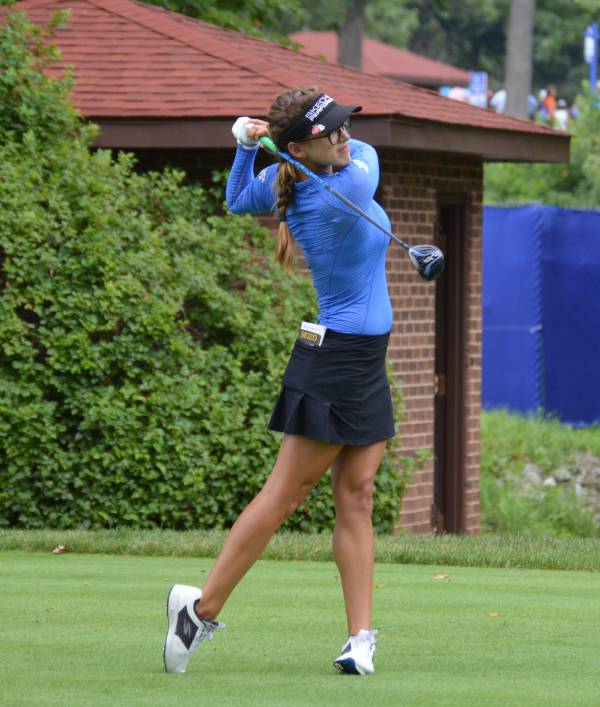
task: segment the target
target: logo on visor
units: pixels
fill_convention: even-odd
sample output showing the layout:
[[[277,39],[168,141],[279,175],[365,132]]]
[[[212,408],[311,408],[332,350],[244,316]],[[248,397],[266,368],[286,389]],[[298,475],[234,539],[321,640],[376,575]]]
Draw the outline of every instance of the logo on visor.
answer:
[[[333,102],[333,98],[325,94],[319,98],[319,99],[304,116],[312,122],[329,104]]]

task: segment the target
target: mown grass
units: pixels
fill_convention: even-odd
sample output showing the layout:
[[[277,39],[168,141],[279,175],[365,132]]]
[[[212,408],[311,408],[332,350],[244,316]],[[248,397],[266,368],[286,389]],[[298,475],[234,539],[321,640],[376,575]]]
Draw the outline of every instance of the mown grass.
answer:
[[[600,540],[581,538],[540,538],[517,535],[486,535],[477,537],[449,535],[434,536],[402,534],[395,536],[378,536],[376,544],[376,560],[380,563],[390,563],[543,569],[600,571]],[[216,531],[180,532],[160,530],[142,531],[120,529],[98,531],[0,530],[0,551],[50,552],[55,546],[64,545],[69,553],[86,554],[106,554],[175,557],[197,557],[214,558],[219,552],[226,534]],[[285,561],[332,561],[331,534],[312,535],[281,533],[274,537],[263,555],[263,559]]]
[[[0,599],[3,609],[0,704],[7,707],[169,707],[179,705],[266,707],[422,707],[426,705],[469,707],[520,705],[530,707],[557,705],[588,707],[598,703],[597,627],[600,622],[596,577],[588,572],[559,572],[382,564],[375,567],[374,624],[379,630],[375,675],[364,678],[336,675],[331,665],[347,633],[339,579],[335,565],[327,562],[258,562],[231,597],[221,617],[228,628],[200,647],[185,675],[164,675],[162,663],[166,592],[173,582],[201,584],[212,562],[203,559],[0,553]]]

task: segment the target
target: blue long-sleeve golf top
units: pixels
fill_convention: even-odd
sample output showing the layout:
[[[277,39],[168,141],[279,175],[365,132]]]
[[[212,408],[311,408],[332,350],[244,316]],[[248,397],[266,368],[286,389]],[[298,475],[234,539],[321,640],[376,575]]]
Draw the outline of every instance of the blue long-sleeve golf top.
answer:
[[[293,199],[287,208],[287,222],[293,236],[302,249],[311,272],[319,306],[319,323],[339,332],[372,335],[387,333],[392,327],[392,310],[387,287],[385,261],[390,239],[384,234],[313,180],[295,182]],[[350,143],[351,162],[333,174],[319,173],[320,177],[389,230],[390,222],[384,210],[373,198],[379,179],[379,165],[376,151],[368,144],[352,139]],[[226,191],[227,205],[234,214],[274,212],[278,197],[275,182],[278,164],[270,165],[254,177],[254,162],[257,150],[238,147]]]

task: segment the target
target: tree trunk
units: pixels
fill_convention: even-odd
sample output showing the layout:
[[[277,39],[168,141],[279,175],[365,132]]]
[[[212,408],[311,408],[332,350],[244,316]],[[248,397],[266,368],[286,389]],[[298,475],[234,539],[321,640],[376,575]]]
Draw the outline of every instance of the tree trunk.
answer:
[[[362,64],[362,48],[364,28],[364,11],[367,0],[350,0],[348,6],[344,23],[339,32],[338,62],[350,66],[361,69]]]
[[[507,93],[505,113],[514,117],[526,119],[528,115],[528,98],[531,91],[532,72],[533,29],[536,0],[511,0],[511,5],[507,43],[505,74],[505,88]]]

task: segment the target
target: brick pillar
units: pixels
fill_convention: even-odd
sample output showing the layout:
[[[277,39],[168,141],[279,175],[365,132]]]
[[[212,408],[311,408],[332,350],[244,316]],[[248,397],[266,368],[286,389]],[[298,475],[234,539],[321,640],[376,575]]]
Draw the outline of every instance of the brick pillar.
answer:
[[[389,149],[380,151],[381,171],[379,199],[390,217],[393,231],[410,245],[432,242],[434,225],[437,215],[437,192],[464,194],[468,198],[467,225],[468,254],[466,292],[468,310],[466,314],[465,430],[465,525],[467,533],[477,533],[479,529],[479,436],[481,373],[481,251],[482,167],[478,161],[462,157],[437,156],[426,153],[406,153]],[[389,354],[394,373],[400,380],[406,408],[406,419],[399,424],[399,432],[405,454],[413,454],[420,449],[433,450],[434,442],[435,292],[435,286],[419,279],[402,249],[392,243],[388,258],[388,279],[394,315]],[[431,507],[433,500],[433,461],[416,473],[402,505],[399,526],[418,532],[431,532]]]

